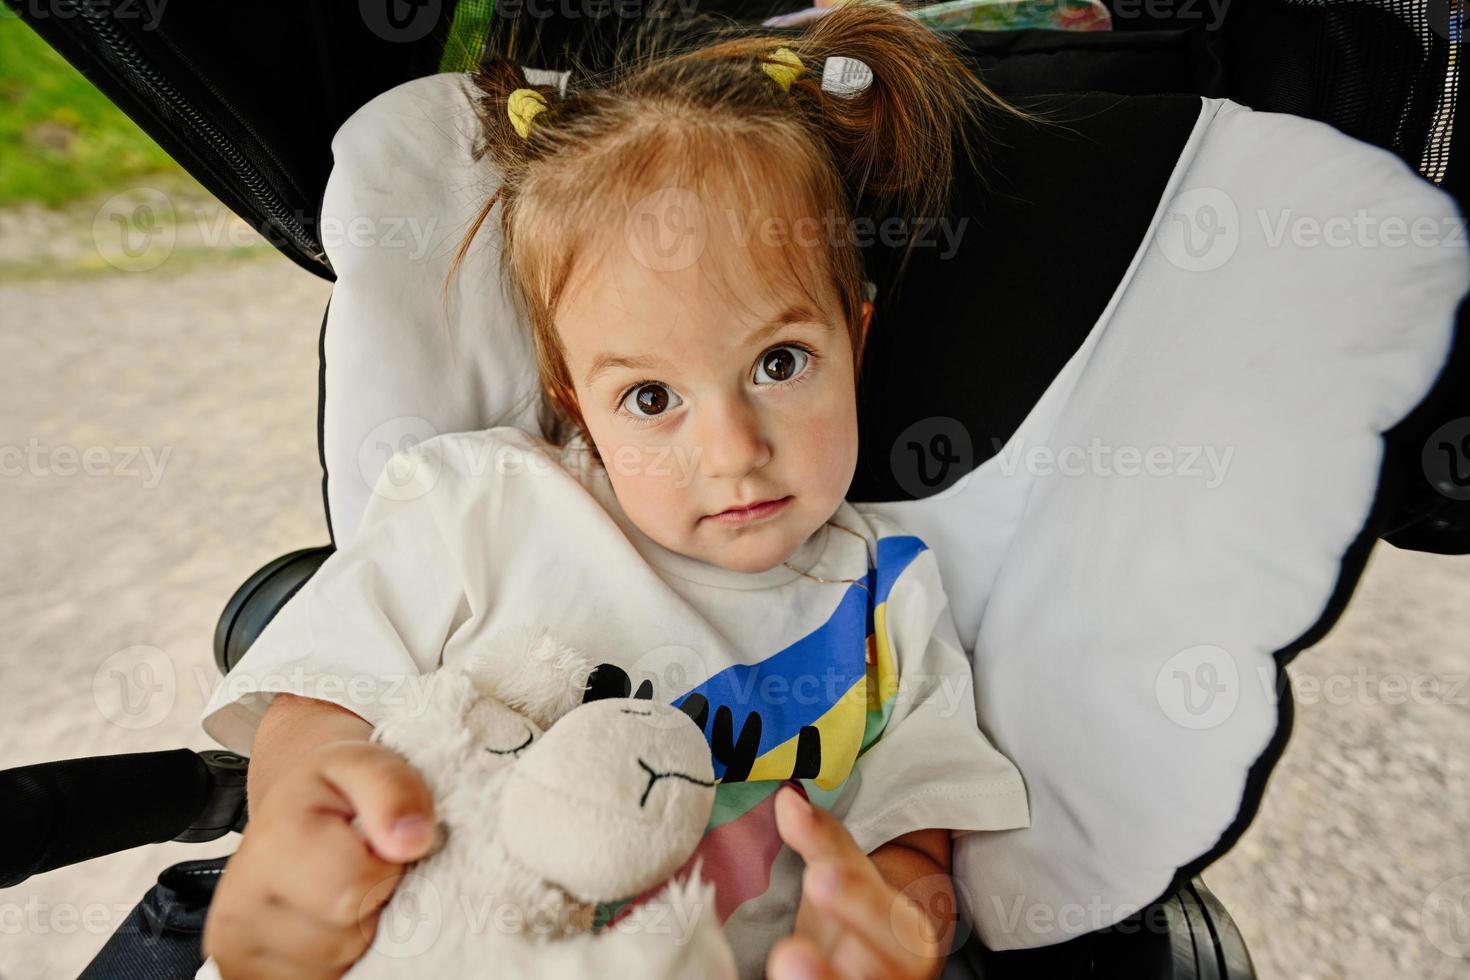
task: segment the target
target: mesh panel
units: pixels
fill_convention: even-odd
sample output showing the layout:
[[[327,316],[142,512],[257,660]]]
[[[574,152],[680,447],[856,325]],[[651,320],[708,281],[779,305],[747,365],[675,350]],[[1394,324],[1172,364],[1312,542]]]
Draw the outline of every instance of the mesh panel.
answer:
[[[1441,183],[1447,171],[1457,105],[1464,13],[1462,0],[1454,0],[1452,15],[1442,24],[1449,44],[1444,78],[1438,94],[1438,101],[1429,137],[1420,160],[1420,172],[1436,183]]]
[[[1228,24],[1238,47],[1236,81],[1248,103],[1259,109],[1290,112],[1330,122],[1348,134],[1394,151],[1433,183],[1442,181],[1449,165],[1450,143],[1458,92],[1459,48],[1463,26],[1463,0],[1268,0],[1231,11]]]

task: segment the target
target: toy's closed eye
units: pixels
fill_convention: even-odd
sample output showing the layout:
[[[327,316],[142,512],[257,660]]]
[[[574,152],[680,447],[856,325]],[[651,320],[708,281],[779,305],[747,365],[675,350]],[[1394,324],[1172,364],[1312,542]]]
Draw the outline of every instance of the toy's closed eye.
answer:
[[[529,747],[534,740],[535,736],[533,731],[527,726],[526,732],[526,736],[523,742],[513,748],[507,749],[497,749],[486,746],[485,751],[492,754],[501,755],[517,755]]]

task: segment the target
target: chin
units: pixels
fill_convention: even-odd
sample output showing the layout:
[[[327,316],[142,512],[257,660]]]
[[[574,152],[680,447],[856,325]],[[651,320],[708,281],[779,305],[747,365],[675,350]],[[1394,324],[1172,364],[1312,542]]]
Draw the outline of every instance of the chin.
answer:
[[[783,559],[779,558],[768,560],[760,560],[734,561],[721,563],[727,570],[750,574],[754,574],[768,571],[780,565]]]
[[[772,541],[752,542],[752,547],[742,548],[737,544],[727,547],[717,563],[729,570],[745,573],[761,573],[778,567],[798,550],[804,539],[802,540],[776,542]]]

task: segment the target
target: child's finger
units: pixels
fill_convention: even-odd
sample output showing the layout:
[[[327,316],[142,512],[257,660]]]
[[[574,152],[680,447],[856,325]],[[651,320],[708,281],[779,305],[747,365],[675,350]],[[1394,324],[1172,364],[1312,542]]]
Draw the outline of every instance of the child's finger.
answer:
[[[378,897],[391,893],[400,876],[399,866],[379,859],[360,837],[341,821],[317,815],[304,830],[292,860],[282,861],[275,870],[270,893],[292,908],[326,925],[339,928],[351,927],[370,914]]]
[[[830,968],[844,980],[906,980],[911,977],[928,976],[907,969],[897,964],[872,942],[849,931],[844,931],[828,956]]]
[[[838,864],[823,864],[809,868],[804,878],[803,891],[827,915],[845,928],[837,949],[854,940],[859,941],[870,955],[882,962],[881,976],[926,976],[933,961],[941,955],[939,938],[924,910],[880,879],[875,880]],[[865,956],[852,965],[864,969]]]
[[[767,964],[767,980],[842,980],[842,977],[821,953],[816,944],[807,936],[793,935],[784,938],[776,943],[768,957]]]
[[[321,770],[321,778],[348,801],[356,817],[355,821],[376,853],[387,861],[404,864],[423,856],[430,848],[434,840],[433,799],[421,776],[404,761],[379,747],[364,743],[360,751],[334,756]]]
[[[826,861],[845,863],[870,863],[846,829],[836,818],[822,808],[814,806],[794,787],[784,786],[778,791],[775,810],[778,831],[783,841],[800,855],[808,865]]]
[[[291,965],[329,973],[345,971],[362,956],[371,940],[371,935],[356,924],[343,928],[327,926],[285,904],[273,904],[257,910],[258,935],[268,937],[262,953]]]

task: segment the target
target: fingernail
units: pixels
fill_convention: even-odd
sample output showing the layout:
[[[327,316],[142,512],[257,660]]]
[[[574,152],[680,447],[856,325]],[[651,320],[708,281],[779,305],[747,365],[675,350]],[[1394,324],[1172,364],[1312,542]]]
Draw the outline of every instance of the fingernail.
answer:
[[[796,800],[799,810],[804,814],[810,814],[812,806],[809,800],[799,790],[794,787],[788,786],[786,788],[791,796]]]
[[[393,826],[392,831],[395,838],[404,844],[413,844],[423,840],[431,830],[428,821],[420,815],[411,815],[400,818]]]

